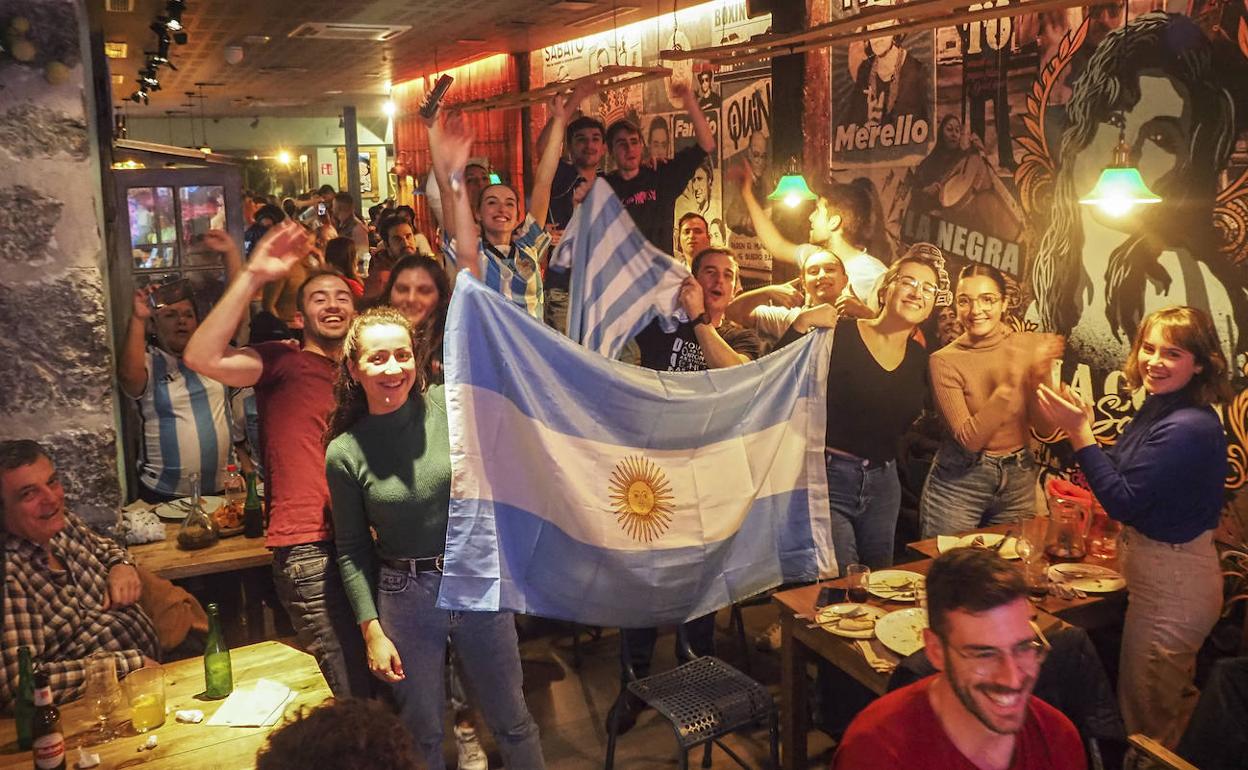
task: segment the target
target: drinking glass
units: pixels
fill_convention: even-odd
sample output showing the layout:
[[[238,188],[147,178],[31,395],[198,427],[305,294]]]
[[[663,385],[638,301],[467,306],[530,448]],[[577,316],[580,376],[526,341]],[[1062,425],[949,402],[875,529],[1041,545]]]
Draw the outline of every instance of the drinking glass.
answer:
[[[136,732],[143,733],[161,726],[165,720],[166,703],[164,673],[160,666],[148,666],[130,673],[124,680],[131,709],[131,723]]]
[[[85,698],[97,723],[90,738],[94,741],[101,743],[111,740],[114,736],[110,722],[121,703],[121,695],[116,672],[116,658],[112,653],[97,651],[88,656],[86,663],[85,678]]]
[[[849,602],[862,603],[867,601],[869,594],[868,590],[870,575],[870,570],[868,566],[861,564],[850,564],[846,570],[847,597]]]

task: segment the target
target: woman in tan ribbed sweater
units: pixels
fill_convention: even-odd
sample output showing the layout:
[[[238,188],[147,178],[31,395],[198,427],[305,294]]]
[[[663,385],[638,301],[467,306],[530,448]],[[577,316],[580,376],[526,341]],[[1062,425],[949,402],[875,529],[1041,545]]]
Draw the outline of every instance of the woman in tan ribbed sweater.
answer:
[[[988,265],[972,263],[960,272],[954,302],[965,332],[929,358],[933,397],[950,432],[937,454],[921,495],[920,514],[923,536],[952,535],[994,524],[1015,521],[1034,511],[1037,472],[1028,444],[1035,413],[1031,404],[1036,385],[1050,373],[1052,361],[1062,354],[1062,339],[1055,335],[1015,332],[1003,320],[1005,281],[999,270]]]

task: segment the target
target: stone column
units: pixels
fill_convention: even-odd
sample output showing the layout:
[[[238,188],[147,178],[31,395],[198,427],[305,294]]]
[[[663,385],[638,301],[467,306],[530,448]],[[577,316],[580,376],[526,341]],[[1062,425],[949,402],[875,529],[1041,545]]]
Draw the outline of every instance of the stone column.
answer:
[[[29,45],[9,46],[9,53],[0,54],[0,362],[0,438],[33,438],[46,445],[61,471],[70,509],[91,522],[107,519],[120,501],[117,403],[109,324],[105,242],[102,235],[101,172],[94,136],[95,111],[84,5],[74,0],[0,0],[0,26],[17,16],[25,19],[23,38]]]

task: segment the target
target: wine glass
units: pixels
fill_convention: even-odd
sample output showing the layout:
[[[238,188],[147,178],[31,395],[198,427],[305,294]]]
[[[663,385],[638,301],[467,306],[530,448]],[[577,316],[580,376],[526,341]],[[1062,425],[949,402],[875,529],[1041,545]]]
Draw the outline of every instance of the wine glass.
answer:
[[[88,656],[86,667],[86,677],[85,698],[97,723],[94,733],[95,742],[102,743],[110,740],[115,736],[109,721],[121,704],[121,695],[116,672],[116,658],[111,652],[97,651]]]

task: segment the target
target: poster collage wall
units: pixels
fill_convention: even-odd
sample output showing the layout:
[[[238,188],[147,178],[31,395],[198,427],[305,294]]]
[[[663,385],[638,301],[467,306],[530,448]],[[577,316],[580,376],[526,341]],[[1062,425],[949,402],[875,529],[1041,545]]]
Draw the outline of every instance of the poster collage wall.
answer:
[[[1129,394],[1120,370],[1142,318],[1159,307],[1189,303],[1211,313],[1237,381],[1238,398],[1223,411],[1231,444],[1229,489],[1239,489],[1248,479],[1248,240],[1248,5],[1244,0],[1132,0],[1122,3],[1016,16],[905,35],[887,34],[828,50],[831,98],[829,168],[832,178],[870,187],[883,225],[870,248],[886,262],[917,241],[933,242],[946,254],[952,276],[969,261],[996,265],[1012,282],[1011,311],[1017,327],[1058,332],[1068,340],[1060,375],[1095,406],[1097,437],[1112,442],[1143,397]],[[1146,181],[1164,201],[1115,219],[1077,202],[1094,184],[1122,137]],[[1054,469],[1069,465],[1064,444],[1050,444],[1046,464]],[[834,0],[833,16],[855,14],[871,2]]]
[[[765,62],[741,69],[707,66],[690,62],[659,62],[659,50],[678,48],[684,50],[740,42],[769,30],[770,15],[748,18],[745,0],[726,0],[700,6],[543,49],[534,59],[534,82],[550,83],[575,79],[610,66],[670,66],[674,79],[691,85],[716,137],[717,151],[696,174],[676,204],[675,220],[688,212],[697,212],[707,220],[712,243],[734,247],[740,258],[744,278],[763,283],[771,272],[771,259],[756,242],[740,194],[724,184],[726,170],[735,162],[748,161],[759,178],[758,187],[764,196],[775,186],[770,171],[771,94],[769,65]],[[582,108],[608,125],[616,119],[628,118],[641,128],[649,159],[660,160],[696,142],[692,123],[662,79],[607,91],[602,99],[593,98]]]
[[[900,35],[881,29],[878,37],[815,52],[829,58],[830,115],[805,115],[806,122],[829,121],[828,177],[870,189],[877,222],[868,251],[888,263],[914,242],[929,241],[943,249],[952,275],[968,262],[992,263],[1010,278],[1012,320],[1020,328],[1059,332],[1069,340],[1060,375],[1096,407],[1096,432],[1111,443],[1139,403],[1126,390],[1120,369],[1142,317],[1171,303],[1201,306],[1212,314],[1237,381],[1238,399],[1223,411],[1231,443],[1229,489],[1248,484],[1248,173],[1248,0],[1129,0],[1025,15]],[[779,175],[770,165],[771,87],[767,63],[737,70],[678,61],[673,77],[695,85],[718,139],[717,156],[682,196],[675,215],[697,210],[710,222],[712,239],[739,251],[745,278],[766,278],[772,263],[754,238],[738,194],[724,185],[724,171],[740,159],[753,165],[760,179],[756,194],[769,193]],[[769,17],[747,18],[744,0],[725,0],[546,49],[534,60],[534,81],[547,83],[579,77],[613,63],[653,67],[662,48],[697,48],[745,40],[768,29]],[[641,126],[653,158],[694,143],[691,125],[660,81],[606,92],[604,101],[587,107],[606,122],[626,116]],[[1111,219],[1077,203],[1108,163],[1122,133],[1145,179],[1164,201],[1127,217]],[[828,0],[831,17],[858,14],[874,0]],[[1062,467],[1070,458],[1049,456],[1049,467]],[[928,336],[937,338],[941,319],[934,318]],[[986,0],[981,7],[1009,4],[1010,0]]]

